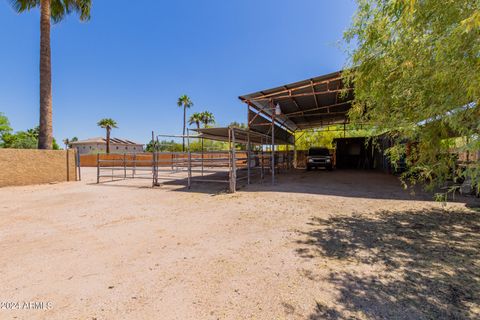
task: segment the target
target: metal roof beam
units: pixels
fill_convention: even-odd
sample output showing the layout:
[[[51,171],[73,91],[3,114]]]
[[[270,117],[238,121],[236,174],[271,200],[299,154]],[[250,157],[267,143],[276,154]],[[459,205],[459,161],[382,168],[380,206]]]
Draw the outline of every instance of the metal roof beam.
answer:
[[[339,89],[331,90],[316,92],[305,93],[297,94],[293,94],[284,95],[276,97],[268,98],[259,97],[253,98],[250,100],[260,101],[273,99],[275,101],[283,99],[292,99],[296,98],[301,97],[315,96],[315,100],[317,100],[317,95],[321,95],[335,93],[339,93],[347,91],[351,91],[354,89],[350,88],[345,88],[343,89]]]
[[[312,85],[315,86],[324,84],[328,84],[327,85],[331,82],[342,80],[344,78],[341,76],[338,77],[326,80],[316,82],[303,85],[293,88],[285,90],[283,90],[267,94],[264,94],[263,91],[258,93],[262,94],[263,95],[255,98],[272,98],[276,95],[287,93],[290,91],[295,91],[311,87]]]

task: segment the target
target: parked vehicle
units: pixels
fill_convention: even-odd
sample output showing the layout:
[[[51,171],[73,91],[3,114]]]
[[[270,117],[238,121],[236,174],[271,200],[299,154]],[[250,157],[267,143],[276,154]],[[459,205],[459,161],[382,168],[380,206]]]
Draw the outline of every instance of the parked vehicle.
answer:
[[[307,171],[311,170],[313,168],[324,168],[328,170],[332,170],[333,168],[333,157],[330,153],[329,149],[325,148],[310,148],[308,152],[307,161],[306,168],[307,166]]]

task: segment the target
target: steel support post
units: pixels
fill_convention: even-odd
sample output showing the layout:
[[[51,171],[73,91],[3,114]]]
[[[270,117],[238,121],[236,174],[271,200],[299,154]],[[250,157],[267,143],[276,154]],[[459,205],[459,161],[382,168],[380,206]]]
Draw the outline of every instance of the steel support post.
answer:
[[[275,130],[275,108],[272,103],[272,111],[273,109],[272,116],[272,128],[271,147],[272,147],[271,154],[271,158],[272,176],[272,185],[275,184],[275,138],[274,134]]]
[[[201,138],[201,174],[203,177],[204,173],[204,140],[205,139]]]
[[[263,138],[260,140],[262,141],[261,150],[261,180],[263,184],[264,176],[264,151]]]
[[[132,178],[135,178],[136,162],[136,153],[134,153],[133,158],[133,165],[132,174]]]
[[[126,164],[126,153],[124,153],[123,163],[124,165],[124,179],[128,178],[127,177],[127,175],[126,171],[127,173]]]
[[[231,134],[232,144],[231,142],[232,165],[230,183],[230,192],[235,193],[236,191],[236,184],[237,180],[236,175],[236,159],[235,140],[235,129],[233,128],[229,130],[231,130]]]
[[[190,189],[191,187],[191,180],[192,176],[191,165],[192,160],[191,156],[190,145],[190,139],[189,130],[187,127],[187,146],[188,160],[187,158],[188,164],[188,171],[187,188]]]
[[[99,160],[100,155],[101,154],[97,153],[97,184],[99,183],[100,177],[100,158]]]
[[[250,134],[250,129],[248,129],[247,136],[247,183],[248,185],[250,184],[251,168],[250,170],[251,164],[251,153]]]
[[[289,150],[289,146],[287,143],[286,148],[286,158],[285,156],[286,162],[286,166],[285,166],[288,171],[290,168],[290,157]]]
[[[77,161],[78,169],[78,178],[80,182],[81,180],[81,159],[79,151],[79,149],[75,149]]]
[[[295,131],[294,133],[294,151],[293,164],[293,168],[296,169],[297,167],[297,159],[298,161],[297,155],[296,144],[296,140]]]

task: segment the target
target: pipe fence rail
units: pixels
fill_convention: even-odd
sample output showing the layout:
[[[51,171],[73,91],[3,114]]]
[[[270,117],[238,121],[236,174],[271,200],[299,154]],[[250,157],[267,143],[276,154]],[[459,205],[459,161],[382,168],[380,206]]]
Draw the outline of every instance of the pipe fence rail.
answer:
[[[256,150],[252,150],[252,144],[248,141],[239,141],[235,139],[236,128],[229,128],[228,150],[216,151],[204,151],[202,142],[202,151],[191,151],[191,139],[205,139],[197,136],[185,135],[187,152],[162,152],[155,150],[151,153],[133,154],[97,154],[97,183],[131,179],[146,179],[152,181],[152,187],[160,186],[162,181],[183,181],[189,190],[193,183],[216,183],[227,184],[230,192],[235,192],[239,183],[250,184],[253,178],[258,178],[262,184],[268,175],[272,176],[276,173],[292,168],[294,157],[293,151],[279,151],[265,150],[264,146],[257,146]],[[155,139],[158,143],[158,137],[173,137],[164,135],[157,135]]]

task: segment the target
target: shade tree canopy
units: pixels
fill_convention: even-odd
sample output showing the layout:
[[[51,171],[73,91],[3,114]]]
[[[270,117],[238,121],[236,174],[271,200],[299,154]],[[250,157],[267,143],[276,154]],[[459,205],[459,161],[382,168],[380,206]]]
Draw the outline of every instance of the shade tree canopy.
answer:
[[[480,175],[478,162],[459,166],[451,151],[473,154],[480,152],[480,109],[480,0],[357,0],[358,9],[351,25],[345,34],[345,38],[350,58],[346,74],[349,84],[354,85],[355,100],[349,116],[353,122],[373,124],[379,132],[390,131],[398,143],[389,151],[392,161],[405,156],[410,170],[402,177],[405,182],[414,183],[421,182],[431,189],[444,186],[449,181],[458,178],[472,180],[474,185],[479,185]]]

